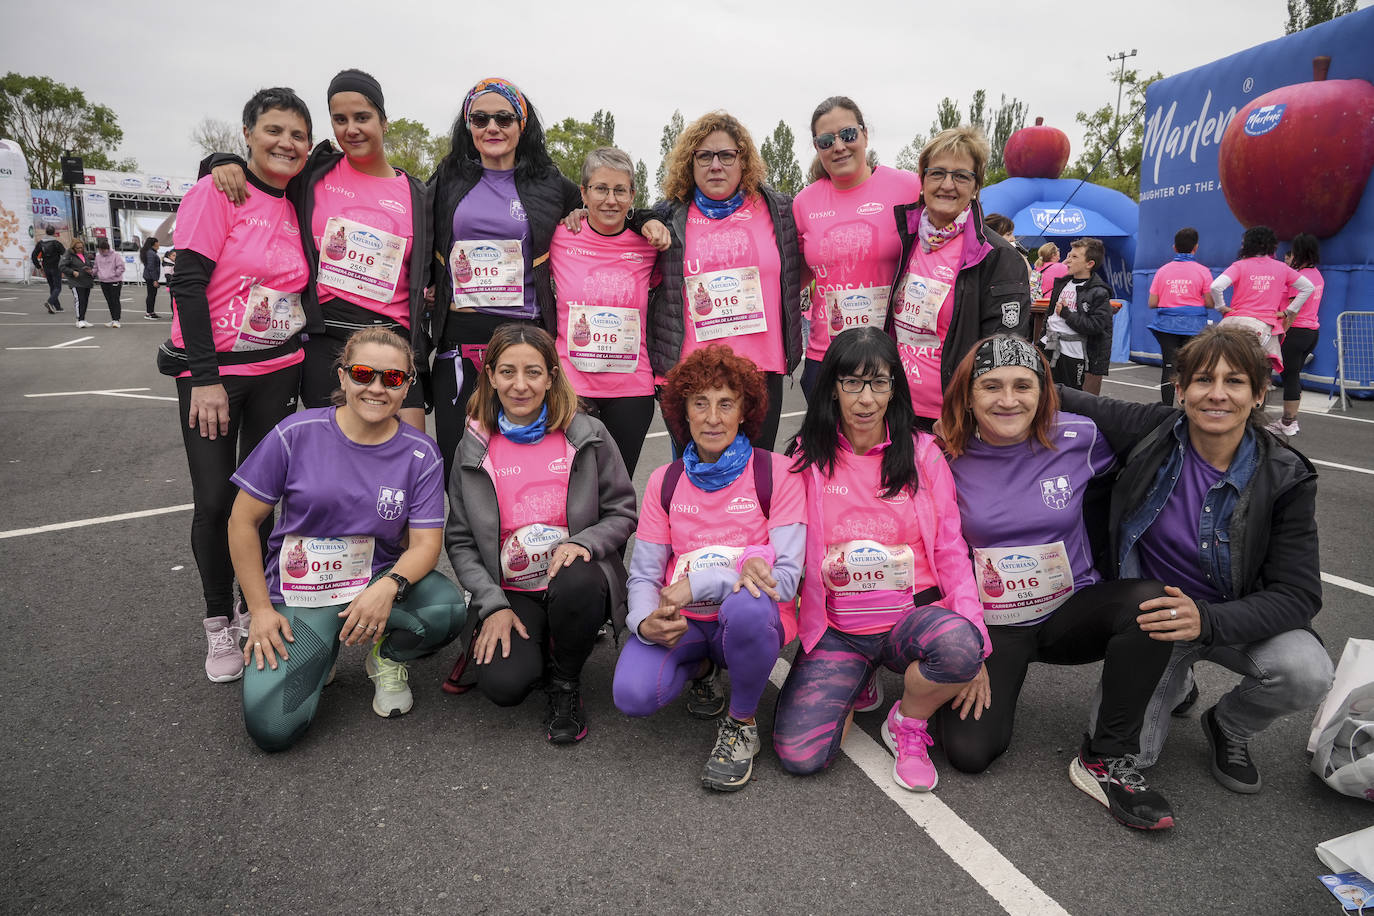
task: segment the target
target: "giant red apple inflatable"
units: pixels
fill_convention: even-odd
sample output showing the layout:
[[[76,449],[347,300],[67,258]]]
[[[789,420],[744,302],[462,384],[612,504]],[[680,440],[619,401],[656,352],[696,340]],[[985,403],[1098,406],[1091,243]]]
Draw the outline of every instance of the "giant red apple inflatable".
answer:
[[[1045,178],[1058,178],[1067,164],[1070,153],[1070,143],[1066,134],[1057,128],[1045,126],[1043,117],[1037,117],[1034,126],[1022,128],[1011,135],[1004,148],[1004,162],[1008,175],[1012,177]]]
[[[1374,85],[1363,79],[1326,80],[1330,57],[1314,58],[1314,81],[1277,88],[1249,102],[1228,124],[1219,148],[1219,175],[1229,208],[1244,227],[1267,225],[1284,241],[1306,231],[1324,239],[1336,234],[1356,211],[1374,165]]]

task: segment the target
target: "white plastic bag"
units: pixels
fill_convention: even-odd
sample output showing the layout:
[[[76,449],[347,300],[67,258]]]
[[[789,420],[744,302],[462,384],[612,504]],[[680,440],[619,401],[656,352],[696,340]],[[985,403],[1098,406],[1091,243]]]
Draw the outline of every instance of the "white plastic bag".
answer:
[[[1316,848],[1316,854],[1325,866],[1337,873],[1351,871],[1359,872],[1368,878],[1374,879],[1374,825],[1321,843]]]
[[[1347,682],[1354,681],[1348,688],[1334,686],[1318,714],[1319,723],[1325,719],[1316,737],[1311,769],[1332,788],[1344,794],[1374,802],[1374,654],[1357,645],[1370,641],[1353,639],[1348,642],[1334,681],[1339,686],[1345,673]],[[1354,677],[1349,677],[1348,667],[1353,669]]]
[[[1315,753],[1319,734],[1336,714],[1338,707],[1354,688],[1362,684],[1374,683],[1374,640],[1368,639],[1350,638],[1347,642],[1335,673],[1332,685],[1314,719],[1307,747],[1308,753]]]

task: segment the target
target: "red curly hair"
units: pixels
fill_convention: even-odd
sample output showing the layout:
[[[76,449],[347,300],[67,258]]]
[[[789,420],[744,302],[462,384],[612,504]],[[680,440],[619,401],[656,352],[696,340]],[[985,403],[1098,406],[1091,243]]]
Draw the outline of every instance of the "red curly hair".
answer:
[[[684,446],[692,440],[686,414],[686,403],[689,396],[717,387],[727,388],[737,393],[742,414],[740,427],[746,438],[752,439],[758,435],[769,406],[768,392],[763,375],[752,360],[735,354],[727,345],[715,344],[695,351],[667,373],[660,397],[660,407],[665,423],[676,440]]]

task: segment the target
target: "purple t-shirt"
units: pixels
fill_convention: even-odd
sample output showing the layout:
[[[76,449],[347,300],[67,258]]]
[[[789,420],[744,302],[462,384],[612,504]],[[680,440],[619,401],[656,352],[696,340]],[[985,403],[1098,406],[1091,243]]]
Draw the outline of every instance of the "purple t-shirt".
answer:
[[[1201,511],[1208,491],[1223,478],[1224,472],[1215,468],[1200,456],[1189,442],[1178,480],[1160,512],[1137,542],[1142,575],[1176,587],[1195,600],[1217,601],[1223,596],[1208,578],[1203,568],[1199,548]]]
[[[1115,454],[1090,418],[1061,411],[1050,437],[1055,449],[1049,451],[1032,438],[1010,446],[994,446],[976,438],[970,440],[963,455],[951,462],[965,539],[972,549],[1049,544],[1063,541],[1076,591],[1101,580],[1094,567],[1082,513],[1083,498],[1090,480],[1112,469]]]
[[[329,538],[364,536],[375,538],[371,573],[395,562],[403,551],[402,540],[408,528],[441,528],[444,523],[444,475],[439,450],[432,438],[402,422],[393,438],[379,445],[362,445],[347,438],[336,424],[334,406],[302,411],[283,420],[255,449],[232,476],[232,481],[249,495],[271,505],[280,502],[281,512],[271,535],[265,567],[269,596],[274,603],[283,603],[280,585],[280,548],[287,535]]]
[[[524,306],[519,308],[478,308],[482,312],[513,317],[530,318],[537,317],[538,309],[532,275],[533,265],[532,242],[526,213],[516,190],[514,170],[483,169],[482,178],[459,203],[453,215],[453,239],[458,240],[520,240],[524,261]]]

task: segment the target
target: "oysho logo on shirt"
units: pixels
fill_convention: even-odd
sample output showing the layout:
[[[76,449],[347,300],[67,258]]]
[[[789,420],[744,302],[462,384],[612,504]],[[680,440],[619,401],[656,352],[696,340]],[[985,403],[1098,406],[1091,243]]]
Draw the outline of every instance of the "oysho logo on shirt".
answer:
[[[828,495],[846,495],[849,493],[847,486],[834,484],[828,484],[824,486],[824,493]]]
[[[521,467],[517,465],[497,468],[494,469],[497,477],[504,478],[512,476],[518,476],[521,472]]]
[[[408,212],[406,206],[401,202],[391,199],[382,199],[378,201],[378,205],[384,208],[403,215]]]
[[[351,190],[341,186],[337,186],[327,181],[324,183],[327,191],[342,195],[349,199],[355,198],[355,193]]]
[[[670,508],[671,512],[681,514],[693,515],[700,514],[700,510],[699,506],[693,504],[671,503]]]
[[[859,205],[855,210],[856,214],[865,215],[880,213],[885,209],[885,205],[881,202],[872,201]]]
[[[380,517],[387,520],[395,520],[400,517],[404,509],[406,498],[405,490],[396,487],[380,486],[377,504],[377,512]]]
[[[750,497],[741,496],[733,498],[724,510],[730,514],[748,514],[758,511],[759,505],[757,501]]]
[[[814,220],[834,217],[837,213],[833,210],[829,210],[825,211],[821,211],[808,213],[808,218]]]

